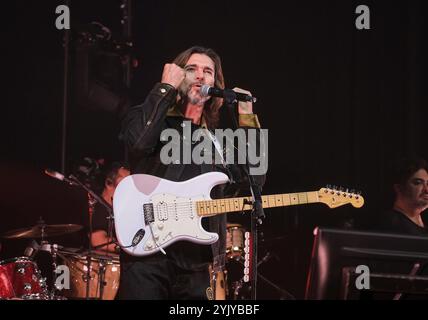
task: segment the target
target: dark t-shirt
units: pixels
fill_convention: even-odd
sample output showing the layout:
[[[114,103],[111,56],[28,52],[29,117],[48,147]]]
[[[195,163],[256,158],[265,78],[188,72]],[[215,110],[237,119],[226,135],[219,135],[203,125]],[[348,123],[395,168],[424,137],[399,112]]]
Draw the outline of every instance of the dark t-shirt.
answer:
[[[110,221],[109,216],[109,212],[106,207],[100,204],[101,203],[96,203],[95,207],[94,208],[94,212],[92,218],[92,230],[93,232],[101,230],[106,231],[108,235],[109,233],[109,228],[111,228],[113,237],[115,237],[114,223],[112,220],[110,225]],[[89,219],[87,219],[87,229],[89,232]]]
[[[405,214],[399,211],[393,209],[386,212],[382,215],[377,228],[380,231],[403,234],[419,236],[428,236],[428,231],[427,224],[425,224],[425,227],[421,227],[408,218]]]

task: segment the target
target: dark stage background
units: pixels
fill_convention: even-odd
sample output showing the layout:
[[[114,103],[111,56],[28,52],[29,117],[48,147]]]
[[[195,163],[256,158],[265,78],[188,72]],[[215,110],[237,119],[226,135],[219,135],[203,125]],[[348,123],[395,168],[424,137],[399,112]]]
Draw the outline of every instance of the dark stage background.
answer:
[[[388,165],[395,157],[414,152],[428,159],[427,130],[427,23],[424,17],[428,11],[427,1],[394,2],[390,1],[260,1],[252,5],[247,1],[134,1],[132,56],[140,63],[132,71],[131,88],[123,87],[120,55],[87,55],[79,47],[76,35],[90,22],[97,21],[110,29],[115,39],[121,38],[121,1],[94,1],[72,0],[70,8],[72,21],[70,101],[67,124],[66,173],[70,173],[83,157],[104,158],[108,161],[124,158],[124,149],[117,139],[120,118],[128,104],[139,103],[155,82],[160,80],[163,64],[171,61],[177,53],[195,44],[213,47],[222,57],[227,88],[238,86],[250,90],[258,99],[255,108],[263,126],[269,130],[269,169],[263,194],[318,190],[327,184],[342,186],[362,191],[366,204],[361,210],[348,206],[332,210],[321,204],[267,210],[263,226],[264,240],[260,248],[261,258],[269,251],[273,257],[259,268],[260,273],[298,298],[303,298],[312,242],[312,232],[315,226],[350,227],[366,228],[389,204],[389,190],[386,185]],[[4,101],[1,106],[7,117],[2,126],[4,141],[0,167],[2,180],[0,232],[33,225],[41,215],[47,223],[84,223],[86,195],[42,174],[45,167],[61,171],[63,76],[63,32],[55,28],[55,7],[65,2],[49,0],[45,1],[23,1],[3,6],[6,35],[2,49]],[[82,85],[88,78],[105,81],[101,85],[111,97],[101,107],[88,100]],[[355,8],[360,4],[369,5],[371,30],[357,30]],[[0,259],[22,254],[26,241],[4,241]],[[259,298],[281,298],[276,290],[259,280]],[[75,235],[54,240],[65,245],[77,246],[83,235]],[[230,221],[249,225],[249,217],[229,216]],[[89,61],[87,70],[81,61]]]

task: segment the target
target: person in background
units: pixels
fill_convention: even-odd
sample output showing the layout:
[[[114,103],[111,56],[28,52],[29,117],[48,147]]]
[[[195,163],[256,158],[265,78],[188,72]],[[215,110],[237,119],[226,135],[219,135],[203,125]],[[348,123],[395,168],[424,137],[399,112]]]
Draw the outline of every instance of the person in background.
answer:
[[[428,227],[427,222],[424,222],[424,212],[428,207],[428,164],[426,160],[418,157],[404,158],[397,162],[391,174],[392,183],[391,184],[395,195],[392,208],[383,214],[377,227],[381,231],[420,236],[428,236]]]

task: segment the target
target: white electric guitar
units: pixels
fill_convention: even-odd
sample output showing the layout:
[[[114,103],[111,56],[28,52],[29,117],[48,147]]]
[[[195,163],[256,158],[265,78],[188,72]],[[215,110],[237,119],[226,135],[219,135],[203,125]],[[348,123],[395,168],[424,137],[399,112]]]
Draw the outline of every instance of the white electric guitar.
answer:
[[[114,219],[117,239],[119,243],[128,254],[136,256],[145,256],[161,251],[165,253],[164,248],[177,241],[185,240],[201,244],[212,244],[218,240],[218,234],[205,231],[201,224],[202,218],[232,212],[239,212],[252,209],[251,197],[228,198],[212,200],[210,196],[211,189],[215,186],[229,182],[228,176],[219,172],[210,172],[182,182],[174,182],[154,176],[143,174],[134,174],[123,179],[116,188],[113,199]],[[263,207],[268,208],[313,203],[324,203],[332,209],[349,203],[359,209],[365,202],[361,195],[328,188],[323,188],[318,191],[262,196]]]

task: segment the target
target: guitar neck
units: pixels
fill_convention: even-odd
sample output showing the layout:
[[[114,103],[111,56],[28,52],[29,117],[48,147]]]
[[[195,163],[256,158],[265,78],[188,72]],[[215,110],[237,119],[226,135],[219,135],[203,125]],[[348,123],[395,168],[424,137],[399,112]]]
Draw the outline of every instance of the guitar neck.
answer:
[[[237,198],[231,198],[201,201],[196,201],[197,212],[199,216],[211,216],[230,212],[245,211],[253,209],[251,197],[239,197]],[[291,193],[287,194],[267,195],[262,196],[262,204],[263,208],[268,208],[288,206],[312,203],[317,203],[319,200],[318,191],[313,191],[311,192]]]

